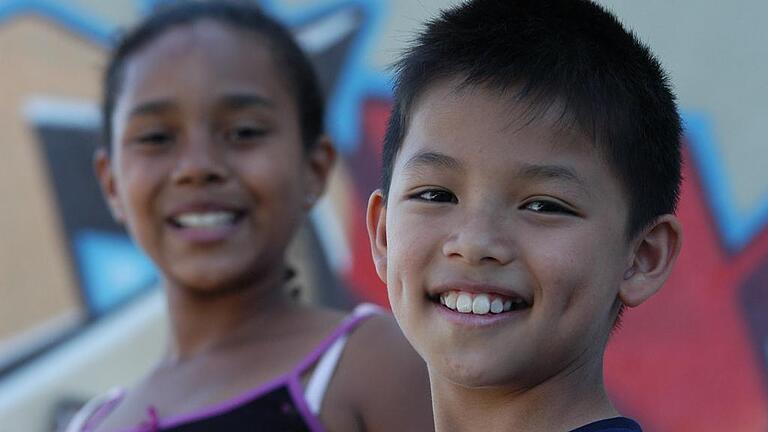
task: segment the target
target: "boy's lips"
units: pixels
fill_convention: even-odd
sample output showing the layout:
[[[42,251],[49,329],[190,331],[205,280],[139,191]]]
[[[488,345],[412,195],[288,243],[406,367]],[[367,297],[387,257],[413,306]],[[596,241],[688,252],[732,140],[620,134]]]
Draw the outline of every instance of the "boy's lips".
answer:
[[[514,310],[504,311],[500,313],[489,313],[483,314],[463,313],[450,309],[444,305],[432,302],[431,306],[437,315],[451,324],[459,326],[463,328],[481,328],[498,324],[510,322],[510,320],[523,319],[531,309],[529,308]]]
[[[532,305],[532,300],[528,300],[516,290],[496,285],[472,283],[450,283],[440,285],[428,290],[427,298],[449,316],[456,315],[459,321],[466,324],[468,319],[476,324],[470,317],[483,317],[487,322],[490,317],[508,316],[512,313],[529,309]],[[461,315],[468,315],[462,318]]]
[[[451,292],[464,293],[472,295],[483,294],[493,297],[497,297],[514,302],[523,302],[529,305],[533,305],[533,299],[520,290],[500,285],[489,283],[463,282],[449,282],[432,286],[427,289],[427,296],[432,299],[438,299]]]

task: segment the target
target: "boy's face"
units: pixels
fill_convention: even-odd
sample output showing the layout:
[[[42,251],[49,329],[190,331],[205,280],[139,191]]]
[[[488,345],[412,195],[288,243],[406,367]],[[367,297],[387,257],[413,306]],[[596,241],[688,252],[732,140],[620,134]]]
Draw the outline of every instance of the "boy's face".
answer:
[[[429,365],[431,371],[452,382],[470,387],[508,385],[521,389],[593,362],[599,362],[615,317],[619,287],[632,260],[631,247],[625,236],[628,206],[620,184],[592,145],[578,135],[565,133],[553,126],[558,110],[528,123],[525,117],[528,106],[517,106],[495,93],[474,86],[458,91],[448,81],[434,86],[419,99],[394,166],[387,204],[375,193],[369,206],[369,225],[379,276],[386,281],[392,309],[406,336]]]

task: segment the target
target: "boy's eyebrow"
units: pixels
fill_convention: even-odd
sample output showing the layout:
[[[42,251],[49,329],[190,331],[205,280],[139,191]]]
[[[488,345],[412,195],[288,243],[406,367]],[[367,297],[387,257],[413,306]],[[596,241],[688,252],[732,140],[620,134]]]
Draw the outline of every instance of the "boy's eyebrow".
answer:
[[[404,166],[404,170],[409,170],[418,169],[423,167],[438,166],[450,170],[462,171],[463,167],[460,161],[450,156],[437,152],[431,152],[428,151],[424,152],[419,152],[407,161]]]
[[[567,167],[560,165],[523,164],[519,170],[519,176],[534,179],[548,179],[567,182],[574,183],[586,191],[585,183],[575,171]]]

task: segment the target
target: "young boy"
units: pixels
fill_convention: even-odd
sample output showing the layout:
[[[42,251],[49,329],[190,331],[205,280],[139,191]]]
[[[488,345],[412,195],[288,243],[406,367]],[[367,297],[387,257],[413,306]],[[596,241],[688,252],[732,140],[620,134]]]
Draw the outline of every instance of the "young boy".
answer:
[[[623,308],[637,306],[654,294],[666,281],[681,245],[681,228],[674,214],[679,192],[681,122],[667,78],[650,51],[604,9],[586,0],[473,0],[446,11],[428,25],[398,64],[394,106],[384,146],[383,188],[374,192],[369,201],[367,223],[378,274],[386,282],[393,311],[407,338],[428,363],[437,431],[640,431],[640,425],[618,414],[605,393],[602,370],[604,348]]]

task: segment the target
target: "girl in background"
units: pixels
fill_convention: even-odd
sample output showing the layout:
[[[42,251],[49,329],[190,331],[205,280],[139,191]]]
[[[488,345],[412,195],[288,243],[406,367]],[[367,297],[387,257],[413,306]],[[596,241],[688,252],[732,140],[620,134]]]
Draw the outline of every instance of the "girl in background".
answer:
[[[90,402],[72,422],[71,431],[424,431],[433,430],[425,366],[402,336],[392,318],[363,307],[348,315],[298,303],[284,288],[287,278],[286,247],[323,190],[336,153],[323,133],[323,99],[311,66],[286,29],[245,1],[183,2],[157,11],[121,40],[113,53],[106,75],[103,114],[107,145],[96,154],[96,171],[113,214],[161,270],[167,295],[171,334],[167,354],[144,379],[128,391],[116,391]]]

